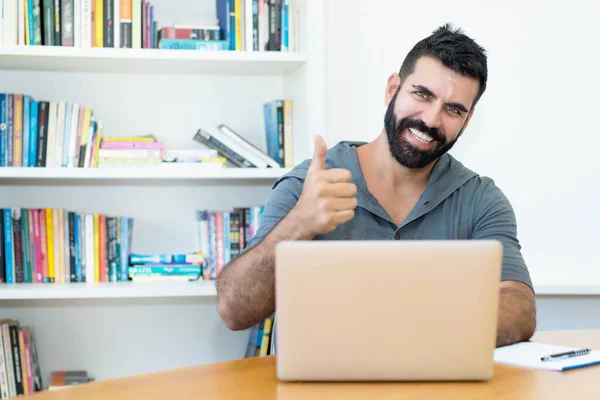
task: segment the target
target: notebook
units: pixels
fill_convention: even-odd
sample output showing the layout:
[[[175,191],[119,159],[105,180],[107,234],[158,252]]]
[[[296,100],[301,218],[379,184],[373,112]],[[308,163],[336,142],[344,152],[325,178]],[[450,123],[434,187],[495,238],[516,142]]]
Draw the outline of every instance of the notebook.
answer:
[[[494,349],[494,363],[506,364],[523,367],[550,370],[562,371],[594,365],[600,363],[600,351],[594,350],[585,355],[554,361],[541,362],[541,357],[552,354],[575,350],[576,348],[528,342],[524,342]]]

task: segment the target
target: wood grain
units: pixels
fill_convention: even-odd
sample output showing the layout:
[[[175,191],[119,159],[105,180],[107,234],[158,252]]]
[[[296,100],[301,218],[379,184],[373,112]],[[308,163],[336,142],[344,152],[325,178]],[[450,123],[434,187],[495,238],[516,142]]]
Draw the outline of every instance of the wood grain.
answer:
[[[374,398],[387,400],[412,399],[535,399],[598,398],[600,391],[600,365],[564,372],[533,370],[496,365],[494,378],[487,382],[378,383],[279,383],[275,375],[275,356],[266,357],[224,362],[106,381],[90,383],[62,390],[41,392],[30,397],[36,400],[107,400],[188,399],[319,399],[367,399]],[[534,336],[533,341],[569,346],[600,348],[600,330],[580,331],[539,332]]]

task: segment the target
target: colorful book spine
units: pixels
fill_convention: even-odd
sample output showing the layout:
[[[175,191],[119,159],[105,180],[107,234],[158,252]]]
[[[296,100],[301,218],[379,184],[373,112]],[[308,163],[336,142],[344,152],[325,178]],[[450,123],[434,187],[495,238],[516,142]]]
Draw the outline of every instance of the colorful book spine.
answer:
[[[199,50],[218,51],[227,50],[229,46],[229,42],[225,40],[193,40],[171,39],[161,39],[158,44],[158,48],[162,49],[185,50]]]
[[[5,93],[1,93],[0,96],[0,166],[7,166],[8,164],[7,160],[8,152],[8,131],[7,127],[8,115],[7,117],[8,108],[7,103],[8,99],[8,95]]]

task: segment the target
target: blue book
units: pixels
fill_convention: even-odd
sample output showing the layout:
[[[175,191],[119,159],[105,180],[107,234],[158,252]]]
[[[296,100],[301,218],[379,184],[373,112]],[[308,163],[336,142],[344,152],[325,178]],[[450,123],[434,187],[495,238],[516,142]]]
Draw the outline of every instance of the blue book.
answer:
[[[7,120],[7,93],[1,93],[0,96],[0,167],[7,166],[7,147],[8,143]]]
[[[224,265],[226,265],[230,262],[231,258],[231,244],[230,235],[231,229],[230,228],[231,223],[230,212],[223,212],[223,225],[224,247]]]
[[[34,13],[33,0],[24,0],[28,2],[28,14],[26,17],[28,20],[29,42],[28,45],[35,45],[35,40],[34,19]]]
[[[29,163],[31,167],[35,167],[37,160],[37,153],[38,143],[37,145],[38,137],[38,111],[39,103],[32,99],[30,105],[30,114],[29,131],[30,135],[29,144]]]
[[[202,269],[201,265],[138,265],[129,267],[129,276],[136,275],[157,275],[161,276],[178,275],[182,275],[196,277],[201,273]]]
[[[3,209],[4,225],[5,266],[5,283],[15,283],[14,251],[12,219],[12,209],[10,208]]]
[[[278,116],[279,112],[278,108],[283,106],[283,102],[279,100],[275,100],[268,103],[264,104],[264,118],[266,138],[267,150],[269,156],[279,163],[280,167],[284,167],[283,150],[283,146],[280,142],[282,139],[282,132],[279,132],[279,118]]]
[[[22,121],[23,125],[22,142],[22,152],[21,156],[22,160],[22,167],[30,167],[29,155],[30,133],[30,107],[31,97],[27,95],[23,95],[23,112]]]
[[[161,264],[165,265],[170,264],[195,264],[203,262],[203,256],[198,251],[197,253],[181,254],[129,254],[129,264],[132,265],[157,264]]]
[[[289,0],[282,0],[281,11],[281,26],[280,31],[281,51],[289,51]]]
[[[235,50],[235,40],[233,35],[232,37],[232,21],[231,17],[233,0],[217,0],[216,4],[217,12],[217,18],[219,22],[220,33],[221,35],[220,39],[228,42],[227,48],[230,50]],[[233,27],[235,24],[233,21]]]
[[[229,18],[230,28],[230,32],[229,36],[231,44],[229,48],[231,50],[237,50],[236,43],[236,34],[235,11],[236,13],[235,4],[235,0],[230,0],[230,9]]]
[[[7,141],[6,162],[5,166],[12,167],[13,165],[13,151],[14,117],[14,95],[9,93],[7,96]]]
[[[163,49],[182,50],[194,50],[213,51],[217,51],[228,50],[229,45],[228,41],[222,40],[204,40],[182,39],[161,39],[159,42],[159,48]]]
[[[74,251],[74,260],[73,273],[75,277],[75,282],[81,282],[81,262],[80,241],[79,237],[80,233],[80,216],[78,213],[74,213],[73,223]]]

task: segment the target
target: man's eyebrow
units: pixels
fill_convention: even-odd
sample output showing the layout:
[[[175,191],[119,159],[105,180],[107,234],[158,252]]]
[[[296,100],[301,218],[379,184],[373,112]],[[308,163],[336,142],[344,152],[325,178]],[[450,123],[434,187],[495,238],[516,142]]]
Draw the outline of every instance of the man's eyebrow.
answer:
[[[447,103],[447,105],[458,109],[465,113],[468,113],[468,111],[466,107],[460,103]]]
[[[437,99],[437,97],[431,90],[424,86],[420,85],[412,85],[414,89],[415,89],[422,92],[428,96],[434,99]],[[470,112],[468,110],[463,104],[459,103],[447,103],[447,105],[455,108],[465,113],[466,113]]]
[[[433,99],[437,99],[437,97],[431,90],[424,86],[420,85],[412,85],[414,89],[415,89],[422,92],[426,95],[432,97]]]

